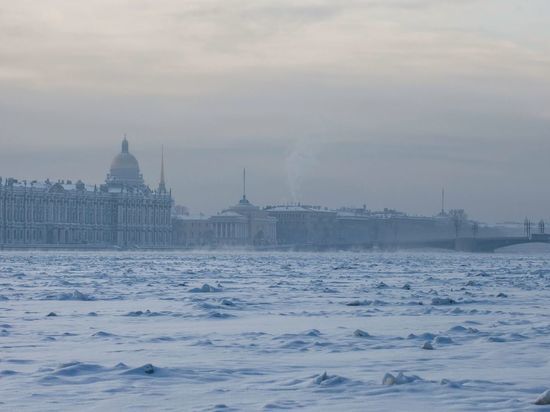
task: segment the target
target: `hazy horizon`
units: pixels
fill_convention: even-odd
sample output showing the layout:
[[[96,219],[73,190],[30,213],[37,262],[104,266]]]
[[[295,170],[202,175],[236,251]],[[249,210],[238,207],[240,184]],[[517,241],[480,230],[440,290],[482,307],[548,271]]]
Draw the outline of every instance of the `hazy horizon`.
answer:
[[[542,0],[377,0],[332,2],[327,0],[288,1],[118,1],[95,0],[84,3],[61,0],[40,2],[0,0],[0,134],[0,176],[33,179],[80,179],[93,184],[103,182],[125,132],[148,185],[158,185],[161,144],[165,147],[167,185],[172,188],[176,203],[188,206],[193,213],[215,213],[237,202],[241,195],[241,168],[247,167],[249,199],[257,205],[299,202],[331,207],[367,205],[370,209],[395,208],[411,214],[433,215],[439,211],[441,187],[446,187],[447,208],[464,208],[472,218],[489,221],[550,218],[550,192],[547,188],[550,118],[550,28],[545,21],[550,12],[550,4]]]

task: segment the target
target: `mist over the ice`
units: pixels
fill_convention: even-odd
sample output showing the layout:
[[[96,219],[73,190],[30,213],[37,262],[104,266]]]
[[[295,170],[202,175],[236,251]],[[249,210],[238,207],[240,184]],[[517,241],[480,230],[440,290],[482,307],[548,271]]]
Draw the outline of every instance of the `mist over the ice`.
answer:
[[[38,2],[5,0],[0,6],[0,176],[36,179],[82,179],[93,184],[102,182],[125,132],[149,185],[158,184],[161,143],[166,147],[167,178],[177,202],[196,212],[214,213],[237,201],[240,195],[242,167],[248,168],[248,196],[256,205],[299,202],[335,207],[345,205],[398,208],[410,213],[431,214],[438,212],[441,187],[445,186],[449,207],[465,208],[471,217],[491,221],[548,217],[550,194],[547,188],[550,118],[550,29],[547,23],[550,7],[546,0],[479,0],[457,1],[406,0],[328,1],[187,1],[88,1],[49,0]]]

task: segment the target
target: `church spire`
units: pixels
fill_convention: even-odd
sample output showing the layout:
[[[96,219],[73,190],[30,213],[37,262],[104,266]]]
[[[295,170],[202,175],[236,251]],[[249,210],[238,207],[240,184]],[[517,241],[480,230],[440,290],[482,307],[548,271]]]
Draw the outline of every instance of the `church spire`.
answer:
[[[159,188],[159,192],[164,193],[166,192],[165,176],[164,163],[164,149],[162,145],[161,150],[161,170]]]

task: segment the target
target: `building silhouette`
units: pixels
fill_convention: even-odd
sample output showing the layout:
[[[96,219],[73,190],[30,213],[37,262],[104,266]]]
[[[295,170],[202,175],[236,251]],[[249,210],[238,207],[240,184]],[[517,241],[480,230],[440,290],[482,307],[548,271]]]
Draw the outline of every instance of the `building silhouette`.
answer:
[[[122,142],[121,152],[114,157],[104,185],[88,185],[81,181],[73,182],[69,180],[55,182],[21,181],[11,178],[0,180],[0,247],[6,248],[37,247],[85,248],[154,248],[170,246],[172,236],[171,213],[172,201],[171,194],[166,189],[164,179],[164,159],[161,165],[161,182],[155,191],[146,186],[137,160],[129,151],[129,143],[125,136]]]
[[[174,247],[219,246],[274,246],[277,242],[277,220],[268,214],[268,212],[253,204],[246,197],[246,173],[243,169],[243,195],[238,203],[209,218],[201,216],[195,217],[184,215],[174,216]]]

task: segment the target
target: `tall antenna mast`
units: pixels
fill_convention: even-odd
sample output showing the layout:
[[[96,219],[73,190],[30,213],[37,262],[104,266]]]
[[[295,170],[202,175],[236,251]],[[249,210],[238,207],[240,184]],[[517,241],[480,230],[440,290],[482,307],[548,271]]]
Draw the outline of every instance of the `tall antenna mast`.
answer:
[[[446,189],[442,188],[441,206],[441,214],[444,215],[445,213],[445,190]]]
[[[246,170],[247,169],[243,168],[243,199],[246,199]]]

